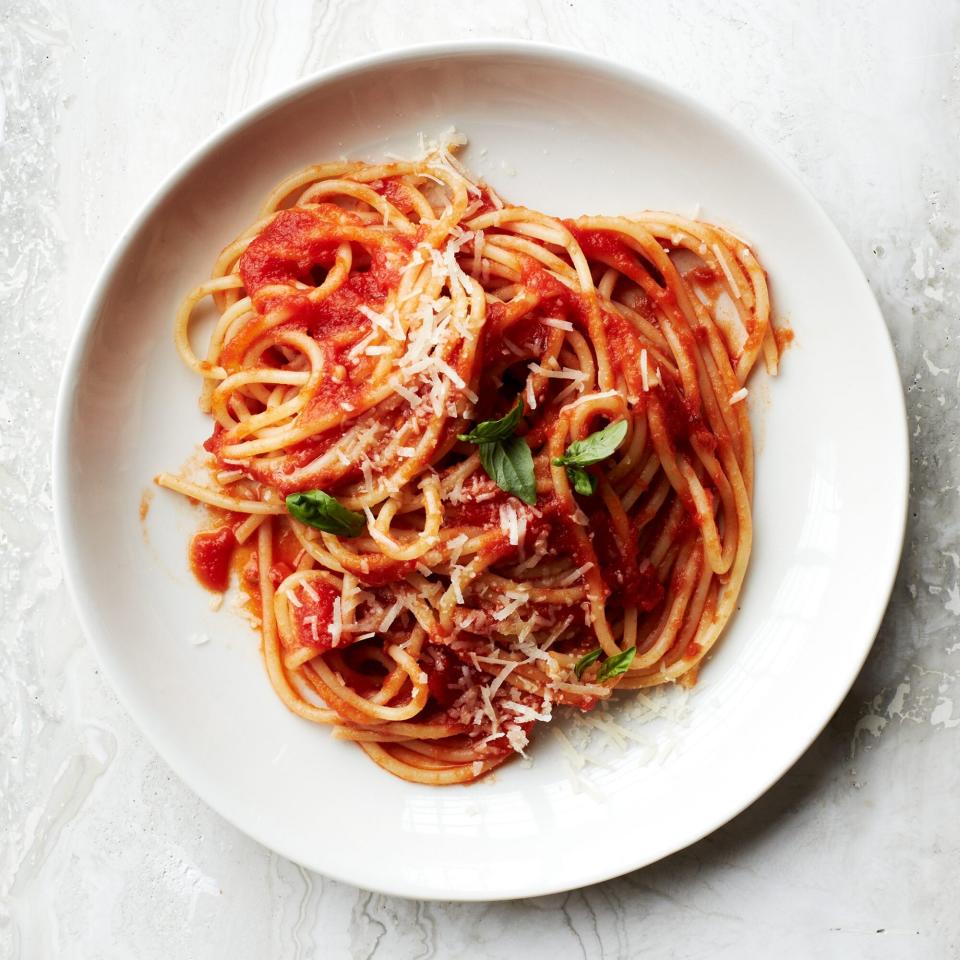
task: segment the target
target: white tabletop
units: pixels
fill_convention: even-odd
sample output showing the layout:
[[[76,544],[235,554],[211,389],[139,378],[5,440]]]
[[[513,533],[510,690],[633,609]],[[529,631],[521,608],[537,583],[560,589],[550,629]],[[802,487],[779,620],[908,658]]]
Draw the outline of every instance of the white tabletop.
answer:
[[[867,0],[765,4],[678,0],[661,3],[489,0],[482,4],[362,0],[216,3],[25,0],[0,13],[0,610],[0,956],[15,958],[227,958],[630,957],[922,958],[960,956],[956,882],[960,780],[960,452],[958,448],[960,253],[957,172],[960,167],[960,11],[953,4]],[[824,734],[778,785],[735,821],[687,851],[619,880],[563,895],[494,905],[419,903],[373,895],[308,873],[236,832],[178,782],[133,725],[102,680],[64,592],[53,529],[49,469],[53,398],[66,347],[93,278],[120,231],[170,168],[219,124],[298,77],[357,55],[416,42],[493,36],[550,40],[635,65],[693,94],[765,140],[799,173],[838,225],[871,282],[897,347],[913,438],[913,497],[903,566],[881,635],[853,691]]]

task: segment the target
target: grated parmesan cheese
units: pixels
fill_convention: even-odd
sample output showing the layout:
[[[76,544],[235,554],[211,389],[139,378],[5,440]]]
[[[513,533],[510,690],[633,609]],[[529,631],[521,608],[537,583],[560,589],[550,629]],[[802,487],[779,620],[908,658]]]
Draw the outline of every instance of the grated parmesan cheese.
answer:
[[[515,545],[519,545],[519,525],[517,512],[514,506],[508,503],[500,506],[499,512],[500,524],[502,532],[506,535],[510,544]]]
[[[343,626],[342,619],[341,597],[337,597],[334,601],[333,606],[333,613],[332,620],[328,628],[332,641],[334,647],[338,646],[341,638]]]
[[[386,632],[391,626],[404,605],[402,599],[398,598],[395,602],[386,612],[379,626],[379,632]]]
[[[587,562],[557,582],[557,586],[564,587],[571,585],[579,579],[595,565],[591,562]]]
[[[521,727],[515,726],[511,726],[507,731],[507,738],[508,742],[514,751],[526,757],[524,749],[528,744],[529,740],[526,733]]]
[[[405,386],[398,379],[394,378],[389,381],[389,385],[395,393],[399,395],[409,403],[412,407],[419,404],[420,398],[417,393]]]
[[[493,612],[492,617],[499,622],[504,620],[514,612],[527,601],[527,597],[513,599],[503,607]]]
[[[712,249],[719,263],[727,281],[736,299],[741,299],[741,294],[739,288],[723,255],[718,244],[713,244]]]
[[[515,713],[520,720],[525,721],[530,721],[549,722],[552,718],[552,712],[549,701],[544,701],[543,712],[538,712],[528,705],[511,701],[504,701],[503,707],[510,710]]]
[[[534,389],[533,378],[528,378],[526,386],[526,395],[528,406],[530,410],[535,410],[537,406],[536,395]]]
[[[465,568],[461,567],[454,567],[451,572],[451,583],[458,605],[464,605],[464,597],[460,582],[460,576]]]
[[[553,379],[568,379],[575,382],[579,382],[587,379],[587,374],[583,371],[567,367],[555,370],[546,368],[537,363],[530,363],[528,366],[531,372]]]
[[[392,315],[383,314],[379,313],[366,305],[361,304],[358,309],[363,315],[369,319],[374,326],[380,328],[392,339],[400,341],[404,340],[404,333],[395,309],[392,311]]]
[[[459,561],[463,548],[469,540],[466,534],[460,534],[456,537],[451,539],[447,542],[447,546],[450,551],[450,560],[452,564],[456,565]]]
[[[304,618],[303,623],[311,628],[311,635],[314,643],[319,645],[320,641],[317,624],[317,615],[311,615]]]

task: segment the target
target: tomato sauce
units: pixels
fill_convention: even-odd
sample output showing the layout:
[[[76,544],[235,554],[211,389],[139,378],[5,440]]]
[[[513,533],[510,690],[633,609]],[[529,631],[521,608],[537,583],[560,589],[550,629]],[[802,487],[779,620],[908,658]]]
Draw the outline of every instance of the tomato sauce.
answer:
[[[319,209],[312,211],[293,209],[281,211],[270,224],[248,246],[239,261],[239,269],[248,293],[254,297],[263,286],[275,284],[288,284],[296,280],[311,282],[311,270],[318,266],[328,269],[334,263],[336,248],[341,241],[342,226],[346,224],[359,225],[359,219],[331,205],[322,205]]]
[[[659,400],[665,427],[674,445],[686,444],[694,433],[704,432],[703,424],[698,415],[691,407],[678,386],[666,377],[659,386],[654,387],[654,392]]]
[[[284,301],[285,306],[292,309],[290,322],[307,330],[321,339],[348,331],[361,329],[365,331],[369,329],[370,322],[359,309],[363,306],[381,313],[388,293],[399,283],[399,272],[388,269],[379,254],[375,254],[370,271],[352,275],[339,287],[321,301],[313,303],[304,296],[290,297]]]
[[[422,662],[428,677],[428,688],[431,696],[441,707],[449,707],[458,697],[460,692],[455,686],[461,675],[460,661],[447,647],[436,644],[428,644],[424,649],[428,655]]]
[[[255,599],[258,604],[260,600],[259,555],[255,548],[251,547],[244,555],[241,567],[241,585],[245,587],[250,599]],[[274,588],[278,587],[286,577],[292,573],[294,568],[290,564],[283,561],[276,561],[271,564],[269,572],[269,579]],[[240,558],[239,551],[237,555]]]
[[[574,522],[567,512],[565,504],[553,494],[539,497],[536,508],[537,514],[524,505],[516,505],[518,513],[526,511],[525,535],[518,545],[507,545],[505,536],[504,556],[524,546],[530,547],[545,530],[548,534],[547,551],[560,555],[571,552],[573,539],[570,535],[570,528]],[[482,500],[465,500],[459,503],[445,503],[445,526],[477,527],[486,530],[501,531],[500,507],[514,499],[510,495],[498,489],[493,497]]]
[[[391,583],[402,580],[416,570],[417,564],[416,560],[398,561],[394,560],[381,554],[370,554],[363,557],[366,561],[366,569],[361,568],[353,572],[357,578],[364,586],[373,587],[384,586]]]
[[[333,646],[333,638],[329,630],[333,620],[334,601],[340,597],[340,592],[325,582],[315,578],[309,582],[316,599],[303,586],[296,592],[301,604],[300,608],[291,606],[291,612],[300,642],[319,651],[330,650]],[[352,634],[342,638],[341,643],[353,639]]]
[[[245,250],[237,267],[258,314],[224,348],[220,361],[229,369],[240,365],[248,349],[267,328],[264,316],[277,308],[284,310],[284,320],[275,330],[292,329],[308,333],[322,348],[328,373],[301,416],[302,425],[358,403],[369,386],[369,363],[358,364],[346,355],[352,346],[371,330],[371,322],[364,309],[382,313],[389,293],[399,285],[401,267],[419,237],[385,235],[381,230],[365,226],[357,216],[331,204],[320,204],[315,208],[282,210]],[[323,283],[327,272],[335,265],[338,246],[349,241],[353,255],[350,275],[324,298],[315,302],[299,283],[314,289]],[[286,494],[298,488],[296,484],[284,486],[282,476],[272,473],[257,478],[280,487]],[[308,460],[287,457],[284,466],[290,471]],[[216,429],[208,447],[215,453],[222,444]],[[273,363],[267,350],[261,362]],[[335,435],[324,440],[335,443]],[[394,197],[400,202],[402,191]]]
[[[794,343],[795,335],[792,329],[784,327],[780,327],[774,331],[775,339],[779,352],[781,353]]]
[[[541,309],[545,315],[556,315],[556,312],[566,312],[569,308],[580,309],[582,297],[548,273],[534,258],[524,257],[521,276],[524,284],[539,296],[541,303]]]
[[[701,264],[691,269],[684,274],[685,279],[704,285],[710,285],[714,283],[718,280],[718,275],[712,268],[705,264]]]
[[[500,528],[500,507],[508,501],[509,495],[499,490],[496,495],[484,500],[466,500],[456,503],[446,503],[444,510],[444,518],[447,525],[457,526],[478,527],[486,529]]]
[[[371,185],[374,189],[392,204],[397,210],[405,215],[412,213],[415,208],[410,196],[409,188],[401,181],[393,179],[380,182],[379,186]]]
[[[539,310],[533,311],[516,322],[510,322],[509,316],[500,309],[500,304],[489,304],[488,309],[488,321],[484,329],[481,350],[483,357],[487,364],[505,360],[509,363],[525,363],[528,359],[542,356],[546,346],[550,328],[542,323],[542,318]],[[563,316],[564,311],[554,311],[550,316],[559,318]],[[504,337],[508,338],[511,343],[520,353],[506,345]]]
[[[636,537],[631,532],[631,542],[623,542],[616,530],[609,514],[604,508],[596,508],[591,512],[589,528],[592,534],[594,548],[603,578],[611,590],[611,595],[622,607],[635,606],[642,612],[648,612],[657,608],[663,600],[664,590],[657,577],[655,568],[646,558],[638,561]]]
[[[608,231],[579,228],[571,221],[564,222],[579,244],[585,256],[589,259],[599,260],[613,267],[640,286],[654,278],[639,262],[635,253],[617,234]],[[670,291],[662,290],[661,294],[666,297]]]
[[[196,533],[191,541],[189,553],[191,569],[198,580],[206,589],[216,592],[223,592],[228,588],[232,557],[237,544],[236,538],[232,526],[226,525],[215,529]]]
[[[632,391],[639,396],[643,394],[642,381],[640,370],[641,345],[633,324],[616,312],[603,310],[602,314],[606,340],[607,352],[615,369],[619,368],[623,373]]]

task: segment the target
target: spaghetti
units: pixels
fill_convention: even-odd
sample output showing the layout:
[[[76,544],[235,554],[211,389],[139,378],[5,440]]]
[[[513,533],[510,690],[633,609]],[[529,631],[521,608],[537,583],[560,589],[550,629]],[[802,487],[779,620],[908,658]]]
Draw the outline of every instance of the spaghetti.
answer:
[[[406,780],[439,785],[475,780],[527,747],[533,726],[565,703],[587,711],[613,692],[675,681],[690,685],[734,610],[750,555],[753,452],[744,385],[760,357],[775,375],[779,355],[763,269],[746,243],[716,226],[666,213],[562,220],[503,202],[492,188],[471,178],[446,143],[413,162],[342,162],[308,167],[275,187],[255,223],[222,251],[210,279],[188,294],[176,317],[176,345],[184,361],[202,380],[201,406],[216,422],[205,446],[213,461],[210,484],[162,473],[155,482],[210,507],[217,522],[191,543],[193,567],[210,588],[222,591],[239,563],[260,623],[264,661],[273,688],[292,712],[358,744],[381,767]],[[190,325],[206,297],[219,314],[204,358],[190,346]]]

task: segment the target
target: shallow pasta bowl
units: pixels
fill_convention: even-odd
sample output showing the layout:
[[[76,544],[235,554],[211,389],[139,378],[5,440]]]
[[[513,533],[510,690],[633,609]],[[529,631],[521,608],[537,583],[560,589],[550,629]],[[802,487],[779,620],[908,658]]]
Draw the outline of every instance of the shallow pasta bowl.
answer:
[[[57,414],[54,470],[57,519],[67,576],[83,625],[123,702],[174,770],[221,814],[261,842],[300,863],[346,882],[399,895],[470,900],[538,895],[603,880],[655,861],[708,834],[750,804],[796,760],[833,714],[865,660],[890,593],[903,539],[908,467],[903,400],[889,337],[865,280],[839,235],[800,184],[762,148],[683,95],[633,71],[585,55],[544,46],[491,42],[418,48],[365,59],[315,75],[252,110],[214,136],[175,171],[125,232],[95,288],[66,365]],[[656,721],[618,743],[586,746],[590,761],[540,730],[530,764],[512,763],[474,787],[432,788],[397,781],[369,763],[362,752],[286,712],[264,676],[254,631],[230,611],[214,612],[187,570],[186,545],[198,516],[182,498],[158,495],[142,522],[138,508],[154,474],[186,462],[210,427],[196,406],[196,384],[173,350],[170,325],[180,296],[203,279],[222,244],[246,226],[273,183],[305,164],[346,155],[362,159],[416,153],[419,133],[434,136],[453,125],[470,138],[464,162],[509,200],[561,216],[659,209],[693,211],[749,239],[769,272],[776,310],[797,333],[777,381],[760,381],[748,400],[757,432],[754,555],[738,611],[682,710],[669,693],[643,704]],[[637,710],[625,703],[621,727],[628,730]],[[585,742],[558,720],[577,750]]]

